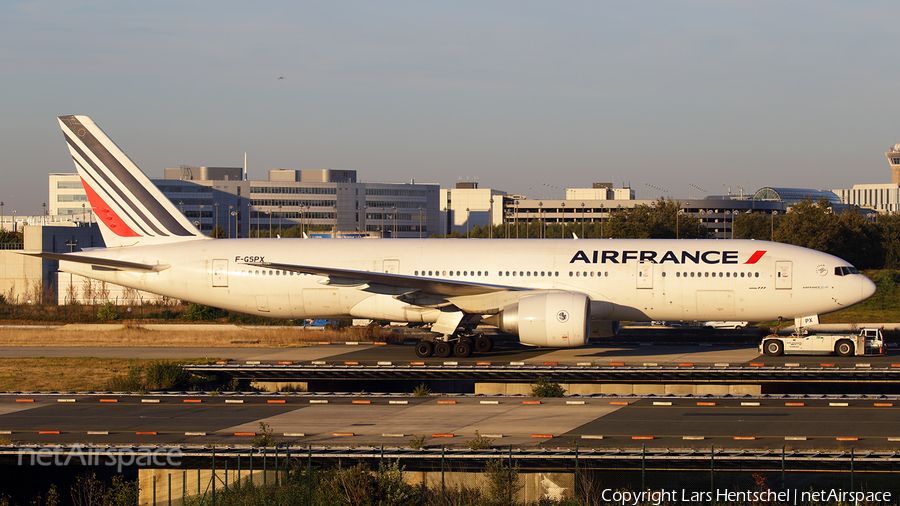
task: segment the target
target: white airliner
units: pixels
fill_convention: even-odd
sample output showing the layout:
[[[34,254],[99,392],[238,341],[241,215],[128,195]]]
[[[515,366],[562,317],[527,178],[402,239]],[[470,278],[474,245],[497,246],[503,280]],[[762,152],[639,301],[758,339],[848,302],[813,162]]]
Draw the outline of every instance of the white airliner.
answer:
[[[421,341],[416,348],[418,356],[469,356],[474,350],[490,351],[491,339],[471,332],[478,323],[493,325],[531,346],[570,347],[584,345],[589,338],[615,335],[620,320],[777,320],[833,312],[866,299],[875,292],[875,284],[846,262],[829,254],[785,244],[746,240],[596,240],[328,239],[212,239],[200,233],[88,116],[62,116],[58,120],[108,247],[67,254],[30,253],[59,261],[59,270],[124,286],[248,314],[284,318],[356,318],[433,324],[434,339]]]

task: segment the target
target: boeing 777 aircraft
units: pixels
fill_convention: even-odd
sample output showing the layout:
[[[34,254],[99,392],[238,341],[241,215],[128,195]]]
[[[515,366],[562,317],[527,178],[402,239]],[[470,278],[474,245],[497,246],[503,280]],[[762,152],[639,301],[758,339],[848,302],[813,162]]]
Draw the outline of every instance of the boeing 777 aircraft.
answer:
[[[620,320],[773,320],[815,315],[842,309],[872,296],[876,285],[844,261],[829,254],[780,243],[746,240],[555,240],[395,239],[385,240],[319,239],[212,239],[200,233],[88,116],[61,116],[58,120],[108,247],[66,254],[30,253],[59,261],[59,270],[128,287],[244,313],[281,318],[358,318],[433,324],[434,338],[417,343],[418,356],[469,356],[474,349],[485,353],[493,347],[490,338],[471,333],[478,324],[493,325],[531,346],[568,347],[584,345],[589,338],[615,335]]]

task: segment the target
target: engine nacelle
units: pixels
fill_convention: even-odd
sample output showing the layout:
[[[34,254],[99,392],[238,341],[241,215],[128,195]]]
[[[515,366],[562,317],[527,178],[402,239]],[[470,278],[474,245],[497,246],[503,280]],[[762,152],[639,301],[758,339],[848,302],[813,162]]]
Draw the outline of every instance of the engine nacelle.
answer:
[[[552,292],[530,295],[525,295],[519,298],[517,303],[505,307],[498,316],[496,324],[502,331],[518,335],[521,343],[530,346],[559,347],[572,347],[581,346],[586,343],[590,328],[590,299],[582,294],[567,292]]]

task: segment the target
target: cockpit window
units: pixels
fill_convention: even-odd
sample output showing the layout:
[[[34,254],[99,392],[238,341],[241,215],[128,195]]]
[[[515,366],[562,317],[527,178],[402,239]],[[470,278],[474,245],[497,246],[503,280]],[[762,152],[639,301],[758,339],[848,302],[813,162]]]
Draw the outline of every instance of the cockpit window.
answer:
[[[843,267],[835,267],[835,275],[840,276],[844,276],[852,274],[859,274],[859,270],[854,267],[841,266]]]

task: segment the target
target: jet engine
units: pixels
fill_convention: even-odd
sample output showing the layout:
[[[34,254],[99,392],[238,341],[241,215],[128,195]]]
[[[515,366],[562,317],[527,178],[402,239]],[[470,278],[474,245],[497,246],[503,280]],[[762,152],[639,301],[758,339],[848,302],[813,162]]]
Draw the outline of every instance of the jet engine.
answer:
[[[552,292],[521,296],[517,303],[507,306],[498,314],[486,319],[485,323],[496,325],[501,331],[518,335],[521,343],[530,346],[561,347],[573,347],[585,345],[590,329],[590,299],[582,294],[567,292]]]

